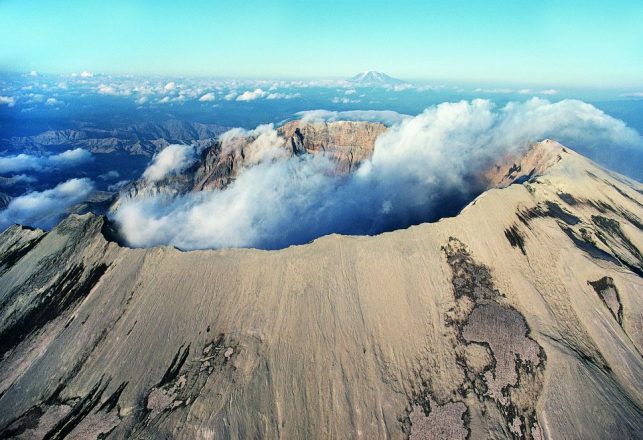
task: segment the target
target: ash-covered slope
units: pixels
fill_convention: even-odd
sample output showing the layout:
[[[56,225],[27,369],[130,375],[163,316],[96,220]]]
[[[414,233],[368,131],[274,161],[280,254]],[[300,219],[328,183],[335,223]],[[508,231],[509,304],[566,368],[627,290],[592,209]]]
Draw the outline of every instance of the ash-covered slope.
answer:
[[[643,303],[643,224],[643,186],[606,171],[562,146],[549,141],[538,144],[515,166],[499,167],[493,176],[500,185],[520,168],[539,163],[528,182],[485,192],[456,217],[372,237],[327,236],[307,245],[269,252],[245,249],[183,252],[167,247],[129,250],[105,239],[110,234],[103,218],[90,215],[69,217],[49,233],[12,226],[0,237],[0,434],[2,438],[447,438],[637,438],[643,425]]]

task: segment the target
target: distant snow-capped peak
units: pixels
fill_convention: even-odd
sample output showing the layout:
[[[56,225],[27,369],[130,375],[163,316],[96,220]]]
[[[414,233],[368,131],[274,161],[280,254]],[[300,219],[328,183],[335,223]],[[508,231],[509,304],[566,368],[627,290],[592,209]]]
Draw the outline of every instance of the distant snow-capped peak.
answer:
[[[350,78],[349,81],[355,83],[363,85],[395,85],[404,84],[405,82],[401,80],[391,77],[385,73],[374,71],[366,71],[361,73]]]

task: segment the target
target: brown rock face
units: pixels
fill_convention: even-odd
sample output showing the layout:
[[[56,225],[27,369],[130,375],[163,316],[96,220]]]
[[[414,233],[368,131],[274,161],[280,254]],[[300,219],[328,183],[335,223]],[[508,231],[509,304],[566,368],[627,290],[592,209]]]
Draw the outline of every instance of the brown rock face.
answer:
[[[350,173],[363,161],[372,156],[376,139],[387,127],[379,123],[339,121],[334,122],[304,123],[300,121],[294,121],[277,128],[278,140],[285,151],[283,156],[309,154],[326,154],[337,162],[337,173]],[[249,151],[259,136],[239,136],[228,140],[224,146],[220,140],[205,151],[201,163],[195,173],[195,184],[192,190],[197,191],[208,189],[222,189],[234,181],[240,170],[251,162]]]
[[[337,170],[342,173],[351,172],[359,163],[372,156],[376,139],[388,128],[380,123],[347,121],[323,122],[306,124],[299,121],[294,121],[284,125],[278,129],[279,134],[287,140],[286,146],[292,148],[293,154],[316,153],[323,152],[334,158],[338,162]]]
[[[112,210],[117,210],[122,200],[146,197],[162,194],[173,196],[190,192],[225,188],[234,181],[242,169],[253,165],[257,162],[253,157],[254,151],[260,147],[255,144],[261,142],[260,135],[241,135],[213,141],[203,151],[200,159],[195,165],[178,175],[171,175],[157,182],[149,182],[142,179],[130,185],[122,192],[119,200],[112,206]],[[312,154],[325,154],[337,162],[337,173],[351,173],[362,162],[372,156],[376,139],[388,128],[381,123],[343,121],[312,123],[294,121],[277,128],[277,138],[272,141],[284,150],[282,159],[293,155]]]
[[[242,159],[241,155],[234,152],[226,153],[222,153],[222,143],[217,141],[203,153],[202,160],[200,164],[194,173],[194,183],[191,191],[200,191],[206,189],[219,189],[224,188],[230,184],[236,177],[241,164]]]
[[[493,166],[487,169],[483,177],[488,188],[502,188],[521,180],[526,179],[543,174],[548,168],[561,160],[560,152],[564,152],[564,148],[556,142],[551,140],[545,140],[540,144],[540,148],[531,148],[525,152],[520,151],[509,155],[503,158]]]

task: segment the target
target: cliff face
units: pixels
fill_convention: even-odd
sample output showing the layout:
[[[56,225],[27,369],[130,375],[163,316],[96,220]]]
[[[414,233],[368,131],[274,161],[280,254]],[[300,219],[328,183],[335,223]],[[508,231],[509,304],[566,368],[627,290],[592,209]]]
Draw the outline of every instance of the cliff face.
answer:
[[[293,154],[316,153],[323,152],[333,158],[337,163],[337,171],[345,173],[350,172],[364,160],[372,157],[376,138],[386,130],[386,126],[379,123],[345,121],[308,123],[302,123],[298,121],[293,121],[279,128],[279,133],[287,140],[286,145],[292,148]]]
[[[109,229],[102,217],[72,215],[49,233],[12,226],[0,238],[0,438],[404,438],[638,438],[643,421],[643,297],[643,186],[604,170],[553,141],[535,145],[531,158],[513,158],[516,165],[497,170],[499,181],[512,169],[546,159],[542,168],[525,183],[485,192],[454,218],[371,237],[327,236],[307,245],[276,251],[241,249],[183,252],[171,248],[127,249],[107,240]]]
[[[0,193],[0,210],[3,209],[5,209],[9,204],[11,200],[11,196],[8,196],[10,195],[4,193]]]
[[[115,203],[112,209],[117,209],[123,200],[134,198],[143,198],[161,194],[172,196],[195,191],[223,189],[235,180],[240,170],[246,167],[254,165],[251,155],[253,144],[258,139],[258,135],[242,135],[222,140],[212,141],[203,151],[199,160],[194,166],[177,175],[170,175],[158,182],[149,182],[142,179],[130,185],[121,192],[119,201]],[[293,121],[278,128],[277,133],[280,146],[284,151],[283,157],[306,154],[325,154],[337,163],[336,172],[341,173],[348,173],[354,170],[362,161],[371,157],[377,137],[387,129],[380,123],[342,121],[323,123],[303,123],[299,121]]]

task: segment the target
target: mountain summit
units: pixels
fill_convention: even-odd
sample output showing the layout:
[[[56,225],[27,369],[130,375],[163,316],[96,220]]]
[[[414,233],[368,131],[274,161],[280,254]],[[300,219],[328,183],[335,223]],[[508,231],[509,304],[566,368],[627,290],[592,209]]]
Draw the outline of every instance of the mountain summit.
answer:
[[[349,81],[360,85],[371,86],[392,86],[397,85],[406,84],[406,82],[392,77],[384,73],[375,71],[366,71],[354,76],[349,79]]]

